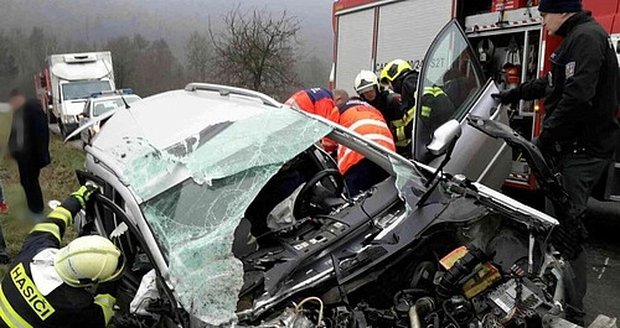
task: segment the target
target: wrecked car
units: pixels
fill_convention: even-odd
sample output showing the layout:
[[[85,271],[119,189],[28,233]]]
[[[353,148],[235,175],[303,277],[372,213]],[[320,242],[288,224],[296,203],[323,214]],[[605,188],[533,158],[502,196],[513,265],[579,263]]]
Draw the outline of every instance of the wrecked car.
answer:
[[[569,268],[547,240],[558,221],[461,175],[442,173],[438,169],[405,159],[348,130],[320,118],[281,105],[265,95],[242,89],[206,84],[189,84],[186,88],[149,97],[126,110],[118,111],[86,148],[85,171],[78,173],[81,182],[92,181],[102,189],[86,210],[86,220],[80,221],[79,233],[98,233],[111,239],[120,247],[127,262],[119,290],[116,325],[126,327],[405,327],[552,327],[562,322],[564,278]],[[388,178],[356,196],[349,193],[333,159],[315,144],[326,136],[363,155],[387,172]],[[456,143],[464,136],[461,122],[451,119],[436,130],[427,150],[441,160],[440,169],[451,162]],[[175,120],[161,119],[172,107],[177,113]]]
[[[564,278],[571,270],[548,240],[559,221],[494,191],[484,184],[499,187],[507,174],[503,160],[510,149],[502,140],[487,137],[493,134],[467,122],[467,116],[502,122],[507,118],[488,96],[496,90],[494,83],[484,81],[466,40],[456,22],[445,27],[429,50],[425,62],[438,62],[432,58],[447,59],[456,65],[422,67],[420,86],[441,84],[456,105],[451,120],[436,122],[432,140],[418,142],[428,137],[422,120],[416,120],[414,150],[417,161],[409,161],[348,130],[317,117],[287,108],[261,93],[218,85],[190,84],[186,88],[149,97],[126,110],[118,111],[86,148],[86,170],[79,173],[80,182],[91,181],[101,186],[78,229],[82,233],[97,233],[109,237],[120,247],[127,262],[118,297],[120,309],[115,319],[117,326],[209,327],[218,326],[261,327],[554,327],[563,324]],[[315,144],[326,136],[363,155],[383,169],[389,178],[357,195],[350,194],[334,160]],[[178,113],[174,120],[163,119],[172,107]]]

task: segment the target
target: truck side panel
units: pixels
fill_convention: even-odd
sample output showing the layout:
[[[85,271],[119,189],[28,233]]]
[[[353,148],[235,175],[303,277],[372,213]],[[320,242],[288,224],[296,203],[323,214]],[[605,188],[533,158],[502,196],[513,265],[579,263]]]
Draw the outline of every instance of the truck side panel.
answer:
[[[374,9],[370,8],[365,10],[344,14],[337,17],[338,24],[336,66],[336,88],[344,89],[353,95],[353,84],[355,76],[363,69],[372,69],[372,38],[374,27]]]
[[[387,4],[379,8],[379,26],[377,48],[377,69],[381,68],[388,62],[394,59],[399,58],[411,61],[421,61],[434,38],[444,26],[452,18],[452,0],[408,0]]]

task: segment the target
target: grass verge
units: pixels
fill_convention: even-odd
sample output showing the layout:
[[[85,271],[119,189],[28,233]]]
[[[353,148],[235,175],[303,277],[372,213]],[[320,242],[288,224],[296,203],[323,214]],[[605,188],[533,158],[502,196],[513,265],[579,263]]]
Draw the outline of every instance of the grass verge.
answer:
[[[20,250],[22,243],[32,226],[28,221],[27,209],[23,190],[19,182],[19,176],[16,163],[6,156],[6,146],[10,132],[11,118],[10,113],[0,113],[0,178],[4,187],[4,194],[11,211],[6,215],[0,215],[0,223],[6,241],[8,253],[12,258]],[[53,162],[41,171],[40,182],[42,187],[45,203],[53,199],[62,200],[79,187],[74,170],[83,168],[84,156],[82,151],[65,145],[59,136],[52,135],[50,139],[50,151]],[[70,240],[76,236],[70,227],[66,233],[65,241]],[[0,264],[0,278],[4,275],[6,268]]]

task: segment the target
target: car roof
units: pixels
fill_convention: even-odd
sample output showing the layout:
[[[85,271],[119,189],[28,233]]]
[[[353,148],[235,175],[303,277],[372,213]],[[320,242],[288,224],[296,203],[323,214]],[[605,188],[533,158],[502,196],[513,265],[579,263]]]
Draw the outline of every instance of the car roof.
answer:
[[[278,110],[273,106],[266,105],[259,99],[254,97],[210,91],[175,90],[144,98],[139,102],[133,103],[130,109],[118,110],[93,141],[92,146],[104,150],[109,150],[124,143],[133,137],[148,140],[149,144],[158,149],[163,149],[194,135],[208,127],[223,122],[232,122],[262,113],[268,110]]]

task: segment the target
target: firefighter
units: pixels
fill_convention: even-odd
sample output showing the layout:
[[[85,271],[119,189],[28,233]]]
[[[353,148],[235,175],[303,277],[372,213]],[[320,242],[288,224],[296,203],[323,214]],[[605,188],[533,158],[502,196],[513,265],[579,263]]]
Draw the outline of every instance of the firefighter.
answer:
[[[288,106],[297,108],[309,113],[323,117],[333,122],[338,123],[339,119],[339,114],[338,109],[334,102],[334,95],[330,90],[323,88],[312,88],[310,89],[300,90],[289,98],[284,104]],[[336,150],[337,144],[332,140],[328,138],[323,138],[322,143],[325,150],[330,153]]]
[[[340,124],[375,142],[392,151],[396,150],[394,143],[393,137],[381,113],[369,104],[358,97],[353,97],[339,107],[340,115]],[[388,177],[388,174],[380,167],[364,157],[363,155],[339,144],[337,156],[338,166],[340,172],[344,177],[350,193],[354,195],[369,188]]]
[[[569,309],[583,310],[583,300],[586,290],[586,261],[582,243],[586,233],[580,218],[587,206],[587,200],[594,186],[611,163],[619,126],[616,116],[618,108],[619,71],[617,57],[609,35],[591,16],[590,12],[583,12],[580,0],[541,0],[539,7],[544,25],[550,34],[565,38],[551,57],[551,72],[543,78],[526,82],[514,89],[493,95],[504,103],[517,103],[520,99],[529,100],[544,98],[546,113],[541,134],[535,142],[548,160],[561,173],[563,185],[572,200],[577,219],[560,221],[569,235],[554,234],[555,244],[560,246],[564,256],[569,258],[576,275],[574,293],[568,293],[567,298]],[[583,322],[582,311],[568,311],[575,323]]]
[[[406,61],[401,59],[396,59],[386,65],[380,74],[380,82],[385,85],[394,92],[400,95],[402,117],[400,121],[396,120],[389,122],[398,129],[395,135],[399,149],[404,148],[410,148],[405,154],[407,158],[411,158],[411,141],[413,129],[413,121],[415,117],[415,94],[417,89],[418,71],[414,70],[410,64]]]
[[[396,138],[399,147],[406,147],[411,149],[411,141],[413,130],[413,121],[415,117],[415,101],[417,90],[417,86],[419,73],[407,61],[400,59],[396,59],[385,66],[381,73],[381,82],[387,85],[395,92],[401,95],[401,110],[403,113],[403,118],[399,121],[391,122],[403,130],[397,131]],[[441,87],[433,85],[431,86],[425,86],[423,91],[421,112],[419,116],[421,120],[416,137],[420,145],[424,146],[430,143],[434,130],[450,119],[454,113],[455,107],[451,100],[446,94]],[[417,147],[417,152],[414,157],[420,161],[426,163],[430,162],[434,157],[426,149],[426,147]]]
[[[43,222],[36,224],[24,242],[21,250],[12,263],[1,284],[0,293],[0,327],[106,327],[113,315],[114,297],[109,294],[99,294],[94,296],[86,288],[94,289],[119,277],[123,270],[123,261],[119,260],[121,253],[113,243],[104,237],[92,235],[77,238],[64,247],[60,249],[61,240],[68,226],[72,224],[73,218],[87,202],[94,188],[83,186],[47,216]]]
[[[408,158],[411,158],[411,147],[405,141],[405,126],[403,126],[403,113],[401,107],[400,95],[397,94],[388,89],[384,88],[380,85],[377,77],[373,72],[366,70],[362,70],[356,77],[354,83],[354,88],[359,97],[377,109],[382,113],[385,120],[388,124],[392,133],[395,138],[395,145],[398,153]],[[401,135],[401,142],[396,136]]]

